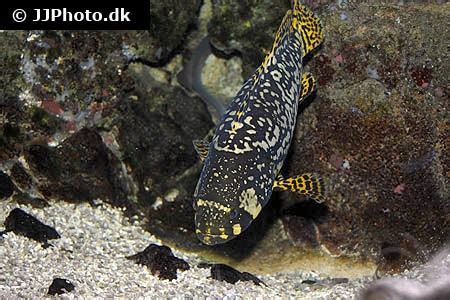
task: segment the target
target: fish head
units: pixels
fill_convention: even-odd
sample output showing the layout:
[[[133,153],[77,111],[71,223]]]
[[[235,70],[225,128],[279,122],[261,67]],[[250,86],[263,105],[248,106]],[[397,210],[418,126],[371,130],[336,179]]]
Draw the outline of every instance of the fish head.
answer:
[[[216,199],[201,197],[194,198],[195,221],[196,233],[199,240],[208,245],[215,245],[225,243],[233,239],[250,226],[252,219],[248,213],[240,207],[223,203],[230,203],[227,201],[219,201]]]

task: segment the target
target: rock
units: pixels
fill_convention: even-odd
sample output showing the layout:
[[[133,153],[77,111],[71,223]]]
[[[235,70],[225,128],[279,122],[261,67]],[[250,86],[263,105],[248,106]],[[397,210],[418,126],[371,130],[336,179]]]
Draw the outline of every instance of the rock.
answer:
[[[21,57],[23,46],[27,32],[23,31],[5,31],[1,33],[0,54],[0,99],[5,99],[14,98],[18,96],[17,90],[25,84],[21,72]]]
[[[417,261],[442,246],[450,234],[450,207],[446,175],[448,164],[444,113],[447,101],[428,92],[435,87],[444,87],[449,69],[443,62],[446,44],[441,39],[441,25],[450,15],[441,5],[431,5],[401,7],[358,6],[348,12],[348,20],[342,21],[337,12],[328,12],[321,15],[326,39],[320,55],[310,61],[311,71],[318,79],[319,85],[316,99],[302,107],[298,118],[296,132],[283,173],[287,176],[307,172],[317,172],[325,179],[329,191],[326,197],[324,214],[304,216],[300,213],[282,218],[289,237],[295,242],[304,240],[304,232],[291,230],[306,219],[316,224],[320,247],[332,255],[357,255],[378,260],[384,248],[397,249],[399,259],[403,260],[405,252],[410,260]],[[290,201],[305,201],[300,196],[281,192],[279,198]],[[404,237],[414,241],[415,247],[405,246]],[[385,265],[382,269],[391,269]]]
[[[45,199],[37,197],[30,196],[29,194],[23,193],[17,193],[13,198],[14,201],[21,205],[28,205],[34,208],[42,208],[47,207],[50,205]]]
[[[182,5],[177,5],[173,2],[150,1],[150,31],[140,31],[130,34],[129,41],[129,49],[130,55],[139,60],[143,60],[155,66],[160,66],[165,64],[172,58],[174,54],[182,49],[186,37],[190,31],[196,24],[199,11],[202,1],[198,0],[194,0],[184,1]]]
[[[12,98],[0,98],[0,161],[4,161],[11,158],[20,153],[21,144],[25,139],[25,132],[22,128],[21,124],[25,123],[24,109],[22,108],[18,99],[10,97]]]
[[[421,266],[412,270],[415,279],[407,278],[397,278],[393,277],[375,281],[363,290],[361,292],[358,299],[362,300],[407,299],[450,299],[450,252],[447,246],[437,254],[432,260]]]
[[[88,115],[87,110],[97,103],[104,104],[114,102],[118,94],[123,91],[123,87],[128,85],[126,77],[122,70],[126,63],[127,57],[122,51],[122,45],[125,34],[118,32],[53,31],[49,32],[35,32],[29,35],[24,46],[22,66],[31,97],[28,101],[38,104],[45,110],[53,114],[75,119],[89,121],[93,114]]]
[[[13,194],[15,187],[9,176],[3,172],[0,171],[0,199],[2,200],[8,198]]]
[[[152,233],[169,240],[176,239],[177,243],[183,243],[185,239],[196,241],[193,222],[192,196],[197,180],[200,169],[199,159],[192,144],[193,139],[203,139],[213,125],[205,104],[197,97],[191,98],[180,88],[155,82],[148,73],[150,68],[139,64],[133,64],[129,70],[136,82],[136,89],[122,104],[118,113],[118,133],[117,140],[123,153],[123,159],[130,171],[138,188],[138,200],[147,208],[145,211]]]
[[[249,273],[245,272],[241,272],[227,265],[223,264],[215,264],[211,266],[211,277],[216,280],[225,281],[229,283],[234,284],[239,281],[252,281],[257,285],[261,285],[261,284],[265,285],[264,282],[259,279],[255,276]]]
[[[45,145],[32,145],[27,148],[24,155],[32,173],[37,179],[38,184],[37,188],[46,199],[57,199],[69,201],[92,201],[99,198],[107,200],[116,205],[123,205],[126,201],[126,190],[120,178],[120,167],[118,159],[103,143],[101,136],[93,129],[84,128],[68,138],[57,147],[49,147]]]
[[[18,208],[14,208],[9,214],[5,221],[4,220],[5,231],[1,233],[13,232],[16,234],[21,235],[39,242],[43,243],[44,247],[49,246],[48,240],[61,238],[57,231],[53,228],[49,226],[44,224],[33,216]]]
[[[51,285],[50,286],[47,293],[49,295],[59,295],[67,293],[72,291],[76,288],[75,287],[69,280],[61,278],[54,278]]]
[[[19,189],[23,191],[28,191],[32,189],[33,187],[33,179],[29,173],[28,175],[28,173],[20,162],[16,162],[12,167],[10,171],[11,171],[11,176]]]
[[[178,258],[174,256],[170,248],[166,246],[159,246],[155,244],[151,244],[144,249],[145,250],[134,255],[128,257],[128,259],[134,260],[138,264],[144,265],[149,268],[153,275],[157,276],[161,279],[168,279],[170,280],[177,279],[177,269],[184,271],[189,270],[190,268],[189,264],[183,260]]]
[[[0,161],[12,160],[19,156],[24,147],[27,143],[39,141],[48,141],[60,130],[64,127],[64,121],[42,109],[33,105],[29,106],[24,105],[23,101],[16,97],[0,99]]]
[[[258,2],[240,1],[225,1],[213,0],[213,16],[208,26],[208,31],[213,46],[223,52],[230,54],[237,51],[242,55],[243,67],[243,77],[246,78],[256,69],[263,60],[264,56],[271,48],[276,31],[285,13],[290,7],[288,1],[262,1]]]

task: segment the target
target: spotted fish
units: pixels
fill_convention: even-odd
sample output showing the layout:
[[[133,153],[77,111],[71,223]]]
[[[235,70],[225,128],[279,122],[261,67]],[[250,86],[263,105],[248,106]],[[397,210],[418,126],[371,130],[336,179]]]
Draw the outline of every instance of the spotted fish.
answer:
[[[306,174],[284,179],[279,173],[288,152],[295,126],[299,101],[305,99],[315,88],[315,80],[311,74],[303,71],[302,61],[304,57],[318,46],[323,40],[322,28],[319,20],[310,10],[299,4],[298,0],[292,0],[292,9],[287,11],[279,28],[271,50],[261,65],[245,83],[228,107],[217,127],[211,142],[194,141],[194,145],[204,164],[194,195],[195,222],[197,236],[205,244],[212,245],[227,242],[242,233],[259,214],[269,200],[274,189],[294,191],[308,196],[318,201],[322,201],[323,185],[319,177],[313,174]]]

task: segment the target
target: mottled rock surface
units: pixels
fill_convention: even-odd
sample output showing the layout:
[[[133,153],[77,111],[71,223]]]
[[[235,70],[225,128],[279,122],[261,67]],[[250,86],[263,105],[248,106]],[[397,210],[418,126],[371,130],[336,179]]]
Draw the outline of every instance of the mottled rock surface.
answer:
[[[195,28],[200,7],[202,1],[198,0],[188,0],[178,4],[170,1],[160,1],[150,0],[150,30],[133,33],[133,38],[130,42],[129,53],[134,58],[138,60],[142,60],[154,66],[164,66],[172,57],[183,49],[186,38],[190,31]]]
[[[270,50],[275,33],[286,11],[290,7],[288,1],[281,0],[271,1],[259,1],[257,4],[252,1],[227,1],[213,0],[213,16],[208,26],[208,30],[213,46],[219,50],[228,54],[238,52],[242,57],[244,78],[247,78],[259,65],[266,53]]]
[[[442,25],[449,16],[448,11],[437,5],[400,7],[390,6],[361,6],[322,15],[327,39],[319,56],[311,60],[310,69],[318,78],[319,86],[316,99],[300,114],[290,156],[283,171],[287,174],[295,174],[307,171],[319,172],[325,178],[329,191],[325,205],[326,210],[313,203],[311,213],[299,208],[283,219],[288,229],[299,219],[313,221],[317,227],[317,242],[327,251],[334,255],[359,253],[364,256],[377,256],[383,248],[394,247],[411,257],[420,256],[441,246],[450,235],[450,206],[448,190],[448,141],[446,137],[446,111],[448,107],[448,81],[449,65],[444,63],[446,48],[444,40],[440,38]],[[304,238],[304,233],[292,233],[291,238],[295,240]],[[280,194],[281,199],[297,197],[291,194]],[[341,14],[346,14],[344,21]]]

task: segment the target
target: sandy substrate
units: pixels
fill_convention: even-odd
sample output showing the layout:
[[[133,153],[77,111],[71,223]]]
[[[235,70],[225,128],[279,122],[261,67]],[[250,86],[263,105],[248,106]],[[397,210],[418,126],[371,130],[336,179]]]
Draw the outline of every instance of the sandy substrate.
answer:
[[[37,242],[10,232],[0,239],[0,298],[5,299],[24,297],[28,298],[45,297],[53,278],[58,277],[67,279],[75,285],[75,290],[62,296],[63,298],[120,297],[128,298],[149,297],[205,297],[234,299],[239,298],[275,298],[328,299],[352,299],[370,279],[352,280],[346,283],[338,283],[330,281],[309,270],[269,275],[255,274],[269,286],[258,286],[250,282],[239,282],[235,285],[210,279],[210,270],[195,267],[202,261],[199,257],[172,249],[175,256],[182,258],[190,264],[191,269],[184,272],[178,271],[178,279],[172,281],[159,279],[146,269],[125,258],[142,250],[151,243],[162,244],[159,240],[147,232],[143,231],[137,221],[129,222],[123,215],[122,211],[103,204],[95,208],[85,204],[76,205],[65,203],[55,203],[50,207],[40,209],[0,202],[0,230],[4,230],[3,221],[13,208],[19,207],[36,217],[42,222],[55,228],[61,234],[61,239],[49,241],[54,247],[44,248]],[[318,284],[304,284],[304,280],[324,281]]]

